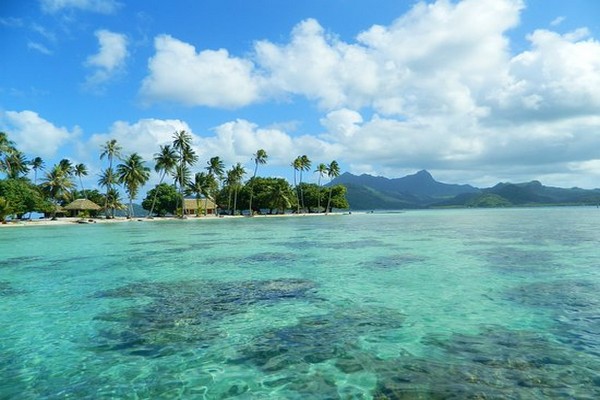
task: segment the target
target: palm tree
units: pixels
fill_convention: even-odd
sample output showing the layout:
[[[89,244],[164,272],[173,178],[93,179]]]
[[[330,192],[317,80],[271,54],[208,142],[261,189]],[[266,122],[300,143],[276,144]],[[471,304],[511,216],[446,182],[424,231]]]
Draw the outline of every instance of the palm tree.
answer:
[[[189,184],[188,183],[187,192],[189,194],[194,194],[196,198],[197,212],[197,216],[199,216],[200,208],[200,200],[202,196],[204,196],[205,202],[204,211],[204,215],[207,215],[208,200],[210,195],[214,191],[217,186],[217,181],[213,175],[202,172],[195,173],[195,180]]]
[[[8,179],[16,179],[26,174],[29,170],[30,162],[26,159],[24,154],[20,151],[16,149],[12,148],[7,151],[4,161],[4,168],[6,171]]]
[[[302,155],[299,162],[300,170],[299,178],[300,194],[303,212],[305,211],[304,195],[302,185],[302,179],[303,171],[309,171],[311,167],[311,162],[309,158],[305,155]]]
[[[107,168],[106,170],[103,170],[99,177],[98,184],[102,187],[106,187],[105,202],[104,206],[105,212],[107,219],[109,216],[109,210],[112,210],[112,216],[114,219],[114,213],[115,209],[109,205],[110,200],[109,197],[109,193],[113,189],[112,185],[116,183],[117,179],[115,171],[111,168]]]
[[[169,145],[161,145],[159,152],[154,154],[155,166],[155,171],[158,173],[162,172],[158,185],[162,184],[165,177],[167,173],[173,173],[177,165],[177,154],[175,150]],[[151,217],[156,203],[157,197],[159,191],[155,190],[154,196],[151,208],[147,216],[149,218]]]
[[[37,174],[38,170],[44,170],[44,162],[42,158],[38,156],[29,162],[31,166],[34,171],[34,185],[38,184],[37,183]]]
[[[125,208],[123,204],[121,202],[120,195],[119,191],[115,188],[114,187],[109,190],[108,191],[106,195],[106,203],[108,208],[112,210],[112,218],[116,217],[115,216],[115,210],[121,210]]]
[[[126,216],[130,219],[133,215],[133,198],[136,197],[140,187],[144,185],[148,180],[150,175],[150,169],[144,165],[145,163],[139,154],[133,153],[117,166],[117,174],[119,183],[123,184],[129,196],[129,208]]]
[[[206,169],[211,177],[212,175],[215,185],[210,190],[214,192],[218,191],[220,182],[222,182],[224,176],[224,172],[225,166],[223,162],[220,157],[216,156],[211,158],[207,163],[208,165]],[[216,193],[213,193],[215,200],[216,198]],[[218,209],[217,207],[215,211]]]
[[[297,214],[301,213],[300,212],[300,201],[298,188],[297,181],[297,172],[301,167],[301,156],[298,156],[291,164],[294,170],[294,178],[293,176],[294,182],[294,186],[296,194],[297,204]]]
[[[173,147],[178,155],[178,164],[175,176],[176,182],[179,186],[180,195],[182,207],[182,218],[185,217],[184,189],[189,181],[189,167],[193,166],[199,158],[191,147],[193,137],[187,131],[182,130],[173,134]]]
[[[114,158],[120,159],[122,147],[118,144],[116,139],[111,139],[104,144],[101,148],[102,151],[100,155],[101,160],[107,157],[109,164],[107,171],[109,170],[113,171],[113,162]],[[106,193],[105,208],[106,216],[108,217],[108,191],[112,190],[112,185],[117,182],[113,180],[106,181]],[[114,173],[112,174],[107,174],[107,176],[114,177]],[[114,208],[113,211],[113,217],[114,215]]]
[[[75,166],[73,170],[74,175],[78,177],[83,195],[87,200],[87,195],[86,195],[82,181],[82,176],[87,176],[88,172],[87,168],[84,163],[80,163],[76,165]]]
[[[10,168],[10,161],[7,156],[16,151],[15,144],[14,142],[8,139],[8,135],[4,132],[0,132],[0,171],[8,171]],[[4,159],[1,157],[5,157]]]
[[[243,177],[246,173],[244,168],[241,163],[237,163],[230,172],[231,176],[231,183],[234,189],[234,202],[233,215],[235,215],[237,211],[237,195],[242,183]]]
[[[315,172],[319,174],[318,180],[319,194],[317,198],[318,207],[317,208],[320,213],[320,209],[321,205],[320,206],[321,194],[320,190],[321,188],[321,179],[325,176],[327,175],[327,165],[323,163],[319,163],[314,173]]]
[[[252,217],[253,213],[252,207],[254,179],[256,178],[257,173],[259,164],[263,165],[267,163],[268,155],[264,149],[259,149],[253,156],[253,160],[255,164],[253,177],[251,181],[252,183],[250,187],[250,195],[249,206],[250,214]]]
[[[335,178],[339,176],[340,174],[340,169],[338,164],[334,159],[327,167],[327,174],[330,179],[330,182]],[[333,186],[330,186],[330,187],[326,212],[327,213],[329,212],[331,200]]]
[[[48,195],[54,204],[52,219],[56,219],[56,209],[60,201],[66,199],[71,190],[74,185],[70,174],[68,174],[60,164],[56,164],[49,172],[47,172],[43,180],[42,188]]]

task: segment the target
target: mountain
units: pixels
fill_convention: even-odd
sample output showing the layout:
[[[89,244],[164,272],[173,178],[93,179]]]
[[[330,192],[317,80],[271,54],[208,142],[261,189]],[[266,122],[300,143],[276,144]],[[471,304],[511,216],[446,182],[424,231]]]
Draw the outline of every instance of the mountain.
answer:
[[[443,200],[452,198],[460,194],[469,193],[480,193],[479,189],[469,185],[446,184],[436,181],[428,171],[423,170],[414,174],[399,178],[392,179],[364,174],[357,176],[350,173],[344,173],[332,181],[330,185],[341,184],[347,186],[347,198],[352,209],[387,209],[422,208]]]
[[[392,209],[426,208],[433,207],[497,207],[551,205],[595,205],[600,204],[600,189],[589,190],[578,188],[569,189],[545,186],[540,181],[534,181],[523,183],[499,183],[493,187],[480,189],[469,185],[448,184],[436,181],[429,172],[423,170],[414,174],[399,178],[392,179],[364,174],[358,176],[348,173],[344,173],[332,181],[329,185],[342,184],[347,188],[347,199],[352,209],[357,210]]]

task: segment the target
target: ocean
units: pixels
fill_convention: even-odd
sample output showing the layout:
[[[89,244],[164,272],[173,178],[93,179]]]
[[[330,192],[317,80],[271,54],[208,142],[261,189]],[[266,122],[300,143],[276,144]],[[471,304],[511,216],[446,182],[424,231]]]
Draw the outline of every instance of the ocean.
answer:
[[[437,399],[594,399],[600,397],[600,210],[593,207],[430,210],[384,213],[274,218],[223,218],[177,221],[154,221],[0,229],[0,399]]]

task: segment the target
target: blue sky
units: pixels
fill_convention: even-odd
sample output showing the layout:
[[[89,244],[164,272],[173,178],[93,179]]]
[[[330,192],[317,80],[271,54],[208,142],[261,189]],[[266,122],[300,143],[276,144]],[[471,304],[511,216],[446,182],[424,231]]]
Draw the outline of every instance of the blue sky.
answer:
[[[201,170],[209,158],[218,155],[229,165],[242,161],[251,170],[251,154],[263,147],[270,156],[263,174],[291,177],[290,161],[304,153],[316,164],[336,159],[345,171],[399,177],[426,168],[440,181],[488,186],[501,181],[520,182],[537,179],[550,186],[600,188],[600,2],[593,0],[466,0],[462,1],[340,0],[308,0],[289,2],[273,0],[147,1],[91,0],[4,0],[0,5],[0,127],[30,158],[41,156],[49,166],[64,157],[88,165],[90,173],[85,186],[94,186],[103,163],[99,160],[100,145],[115,137],[128,153],[136,151],[150,162],[159,145],[170,143],[173,131],[184,129],[194,134],[194,146],[201,159],[196,169]]]

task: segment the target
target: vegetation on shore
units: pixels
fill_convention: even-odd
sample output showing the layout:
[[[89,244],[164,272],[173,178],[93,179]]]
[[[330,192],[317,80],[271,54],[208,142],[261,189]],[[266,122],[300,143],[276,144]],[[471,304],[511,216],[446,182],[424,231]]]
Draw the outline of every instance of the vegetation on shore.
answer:
[[[258,167],[267,164],[268,156],[264,149],[260,149],[253,155],[254,169],[252,177],[245,181],[246,169],[239,163],[226,170],[224,162],[218,156],[212,157],[202,171],[196,171],[199,159],[192,147],[192,137],[187,131],[173,132],[173,143],[160,147],[153,160],[155,172],[159,174],[159,183],[148,191],[142,205],[147,212],[147,216],[183,215],[182,209],[186,196],[193,196],[197,202],[197,209],[203,208],[206,216],[208,198],[212,200],[223,213],[252,215],[263,212],[271,213],[300,212],[328,212],[335,208],[349,208],[345,195],[347,189],[342,185],[333,185],[327,188],[320,186],[321,177],[327,176],[331,180],[340,175],[339,167],[336,161],[327,164],[318,164],[319,184],[309,184],[302,182],[302,171],[310,171],[311,160],[305,155],[297,157],[301,164],[292,163],[295,174],[300,167],[300,182],[292,186],[284,178],[258,177]],[[109,140],[100,148],[99,159],[106,159],[107,165],[100,173],[97,181],[98,187],[105,191],[84,188],[82,177],[89,175],[87,166],[81,163],[75,165],[67,158],[47,169],[43,160],[39,156],[29,160],[16,146],[4,132],[0,132],[0,172],[5,175],[0,180],[0,222],[10,216],[21,218],[32,212],[38,212],[55,217],[62,207],[78,198],[85,198],[101,206],[106,218],[114,218],[117,212],[125,210],[127,217],[135,216],[133,202],[150,178],[151,169],[138,153],[123,154],[121,145],[114,139]],[[127,206],[124,205],[120,189],[124,189],[127,196]],[[34,173],[33,182],[28,176],[32,169]],[[97,212],[89,211],[90,216],[95,216]]]

